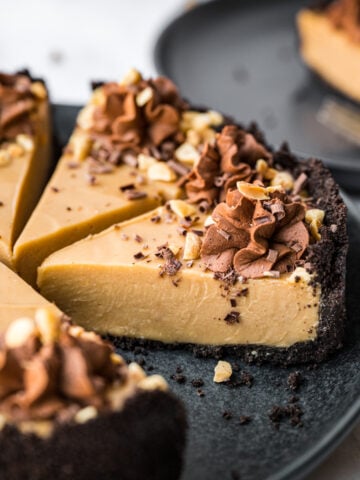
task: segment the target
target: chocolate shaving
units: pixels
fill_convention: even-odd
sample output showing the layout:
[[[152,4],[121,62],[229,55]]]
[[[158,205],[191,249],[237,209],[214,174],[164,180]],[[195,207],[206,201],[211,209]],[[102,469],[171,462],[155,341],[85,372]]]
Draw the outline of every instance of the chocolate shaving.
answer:
[[[279,202],[274,202],[276,203],[272,203],[270,206],[271,213],[275,216],[277,221],[278,221],[282,220],[285,216],[285,209],[283,204]]]
[[[292,194],[295,195],[299,194],[302,189],[303,189],[308,178],[306,174],[303,171],[297,178],[294,183]]]
[[[154,223],[159,223],[161,221],[161,217],[158,215],[155,216],[150,218],[150,221]]]
[[[140,260],[145,258],[145,255],[141,252],[138,252],[132,256],[137,260]]]
[[[120,191],[124,192],[128,190],[134,190],[135,188],[135,184],[131,183],[132,184],[127,184],[119,187]]]
[[[125,192],[127,200],[136,200],[145,198],[148,196],[146,192],[139,191],[135,190],[128,190]]]
[[[236,311],[232,311],[226,315],[224,319],[225,322],[231,325],[235,324],[240,323],[240,313]]]
[[[267,254],[266,260],[270,262],[271,263],[275,263],[278,257],[278,251],[271,249],[268,250],[268,256]]]
[[[224,230],[218,228],[217,231],[219,234],[227,240],[230,240],[231,236],[231,234],[230,234]]]
[[[176,161],[172,159],[167,161],[167,165],[176,173],[181,176],[187,175],[189,173],[190,169],[184,165],[179,162]]]

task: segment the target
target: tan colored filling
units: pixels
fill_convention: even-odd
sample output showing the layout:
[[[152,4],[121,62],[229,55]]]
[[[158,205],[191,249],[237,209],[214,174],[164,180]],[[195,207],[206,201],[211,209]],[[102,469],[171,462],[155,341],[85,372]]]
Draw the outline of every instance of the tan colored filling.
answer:
[[[109,173],[96,176],[96,182],[93,186],[87,181],[88,173],[88,165],[84,162],[78,163],[78,168],[69,168],[69,164],[74,163],[73,155],[65,154],[60,160],[58,166],[49,183],[39,203],[14,247],[14,259],[17,271],[29,283],[35,287],[36,281],[36,269],[48,255],[90,234],[96,233],[117,222],[125,220],[156,207],[165,199],[180,197],[181,191],[175,183],[155,182],[148,184],[138,184],[133,174],[135,169],[123,164],[115,168],[113,173]],[[136,200],[128,200],[125,192],[120,191],[120,187],[129,184],[136,184],[139,190],[147,193],[147,197]]]
[[[202,344],[257,344],[281,347],[286,347],[300,341],[315,340],[319,311],[320,287],[315,289],[308,284],[308,275],[295,281],[295,276],[287,274],[277,278],[267,278],[250,280],[244,284],[238,282],[227,290],[222,282],[213,279],[213,273],[204,271],[200,260],[196,260],[190,269],[184,265],[175,277],[159,276],[159,268],[164,261],[154,256],[158,246],[166,242],[179,252],[178,257],[181,261],[185,237],[178,234],[178,221],[154,223],[149,220],[157,213],[163,214],[165,210],[159,209],[142,216],[77,243],[50,256],[39,269],[38,284],[43,295],[53,301],[77,322],[89,329],[132,337],[140,337],[167,342],[188,342]],[[224,320],[233,312],[239,313],[239,323],[230,323]],[[141,250],[146,259],[135,260],[134,255]],[[134,241],[135,235],[141,235],[143,242]],[[200,228],[204,219],[202,218],[194,228]]]
[[[31,152],[25,152],[20,156],[12,158],[7,164],[0,166],[0,200],[3,204],[0,208],[0,261],[13,267],[12,248],[21,231],[35,206],[44,187],[50,168],[50,126],[48,111],[48,104],[44,101],[39,106],[39,118],[37,127],[40,134],[33,138],[34,142],[34,150]]]
[[[59,309],[49,302],[27,284],[11,270],[4,265],[0,263],[0,332],[3,332],[12,321],[22,317],[28,317],[33,318],[36,310],[41,307],[45,307],[51,309],[55,313],[60,315],[61,313]]]
[[[356,100],[360,101],[360,45],[352,41],[344,31],[335,29],[330,20],[324,15],[307,10],[302,10],[298,15],[297,22],[301,40],[301,53],[306,63],[317,72],[329,83],[349,96]]]

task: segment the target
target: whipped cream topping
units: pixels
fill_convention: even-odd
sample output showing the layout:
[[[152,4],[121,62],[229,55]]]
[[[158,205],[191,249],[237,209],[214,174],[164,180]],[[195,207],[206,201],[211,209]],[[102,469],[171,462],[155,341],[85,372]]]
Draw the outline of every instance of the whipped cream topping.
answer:
[[[36,98],[31,89],[32,81],[27,75],[19,74],[12,75],[0,73],[0,140],[13,140],[19,134],[33,134],[34,127],[30,118],[32,113],[36,108]]]
[[[243,195],[237,189],[227,191],[226,201],[217,205],[213,212],[212,217],[215,223],[208,228],[202,245],[201,254],[203,264],[209,269],[217,273],[224,273],[231,270],[247,278],[255,278],[267,276],[274,276],[294,270],[309,243],[309,234],[304,222],[306,207],[300,202],[293,201],[285,192],[280,190],[270,191],[265,199],[253,199]]]

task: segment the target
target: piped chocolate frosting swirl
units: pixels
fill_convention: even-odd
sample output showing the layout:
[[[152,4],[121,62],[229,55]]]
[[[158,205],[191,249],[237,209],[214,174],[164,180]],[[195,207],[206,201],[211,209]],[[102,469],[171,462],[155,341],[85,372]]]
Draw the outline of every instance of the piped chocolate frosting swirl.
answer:
[[[32,92],[31,88],[32,82],[28,75],[20,74],[16,74],[12,75],[0,73],[0,141],[5,140],[13,140],[19,134],[33,134],[34,127],[31,116],[36,108],[36,97]]]
[[[40,313],[39,323],[27,318],[14,321],[0,338],[0,411],[9,418],[15,421],[47,419],[64,420],[85,406],[93,406],[97,409],[105,409],[109,407],[107,392],[112,385],[123,383],[126,374],[123,362],[114,361],[113,348],[96,334],[85,331],[66,322],[60,323],[58,319]]]
[[[92,117],[92,123],[90,131],[92,137],[97,143],[97,147],[91,154],[95,158],[102,149],[102,160],[107,160],[106,151],[111,155],[111,163],[120,163],[127,154],[148,153],[159,158],[168,156],[166,151],[170,141],[173,145],[172,149],[184,141],[184,136],[180,128],[181,114],[187,107],[186,102],[181,98],[175,84],[165,77],[159,77],[155,79],[145,80],[141,78],[137,82],[129,84],[110,83],[104,84],[101,88],[103,98],[99,105],[95,106]],[[162,156],[163,146],[165,150]]]
[[[266,199],[249,198],[236,189],[227,191],[226,202],[221,203],[214,209],[212,217],[216,224],[210,226],[205,236],[201,251],[202,261],[207,268],[218,273],[223,273],[233,269],[239,275],[249,278],[257,278],[272,274],[289,272],[295,268],[309,243],[309,233],[304,223],[305,213],[305,206],[300,202],[295,202],[283,191],[275,189],[265,194]]]
[[[199,161],[192,171],[181,180],[181,184],[184,185],[189,202],[194,203],[198,203],[204,201],[213,206],[225,199],[227,192],[235,187],[237,181],[250,181],[257,175],[254,169],[257,159],[263,159],[270,160],[271,154],[263,145],[258,142],[252,134],[234,125],[226,125],[216,137],[215,143],[209,143],[205,144]]]

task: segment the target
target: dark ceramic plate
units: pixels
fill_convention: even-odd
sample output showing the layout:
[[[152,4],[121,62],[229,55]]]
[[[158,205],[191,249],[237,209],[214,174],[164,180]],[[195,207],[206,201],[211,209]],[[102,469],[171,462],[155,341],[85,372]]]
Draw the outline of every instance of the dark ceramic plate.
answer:
[[[337,97],[336,93],[322,83],[303,66],[298,53],[298,41],[295,28],[295,15],[300,8],[311,2],[302,0],[256,0],[222,0],[201,4],[174,20],[162,33],[155,48],[155,60],[158,70],[174,79],[184,95],[194,104],[207,105],[232,115],[238,120],[246,122],[256,119],[266,131],[269,142],[278,146],[284,139],[288,140],[293,150],[324,159],[334,171],[340,183],[352,188],[360,190],[360,149],[332,132],[316,120],[316,115],[324,99],[330,96]]]
[[[303,477],[329,454],[346,435],[360,416],[360,328],[358,308],[358,294],[360,287],[358,268],[360,264],[360,221],[357,209],[349,200],[350,210],[349,227],[351,238],[351,245],[348,264],[348,341],[346,347],[327,362],[314,369],[302,366],[298,368],[280,368],[267,365],[261,367],[249,366],[230,358],[231,363],[238,363],[241,369],[253,374],[254,380],[252,388],[244,386],[232,389],[227,386],[214,384],[212,380],[216,359],[196,359],[190,352],[180,351],[119,352],[128,359],[140,361],[149,372],[162,374],[186,405],[189,417],[190,426],[185,468],[182,480],[231,480],[298,479]],[[268,413],[274,404],[285,405],[292,393],[287,386],[287,376],[296,370],[300,372],[304,381],[295,395],[299,397],[299,404],[304,411],[302,428],[292,427],[288,421],[281,422],[279,431],[274,429],[268,417]],[[56,132],[62,145],[64,145],[74,125],[78,108],[56,106],[55,110]],[[200,397],[190,380],[203,378],[204,384],[201,388],[206,396]],[[180,365],[186,383],[180,384],[170,378]],[[240,414],[252,416],[252,421],[246,425],[239,425]],[[231,419],[222,418],[224,410],[232,413]]]

